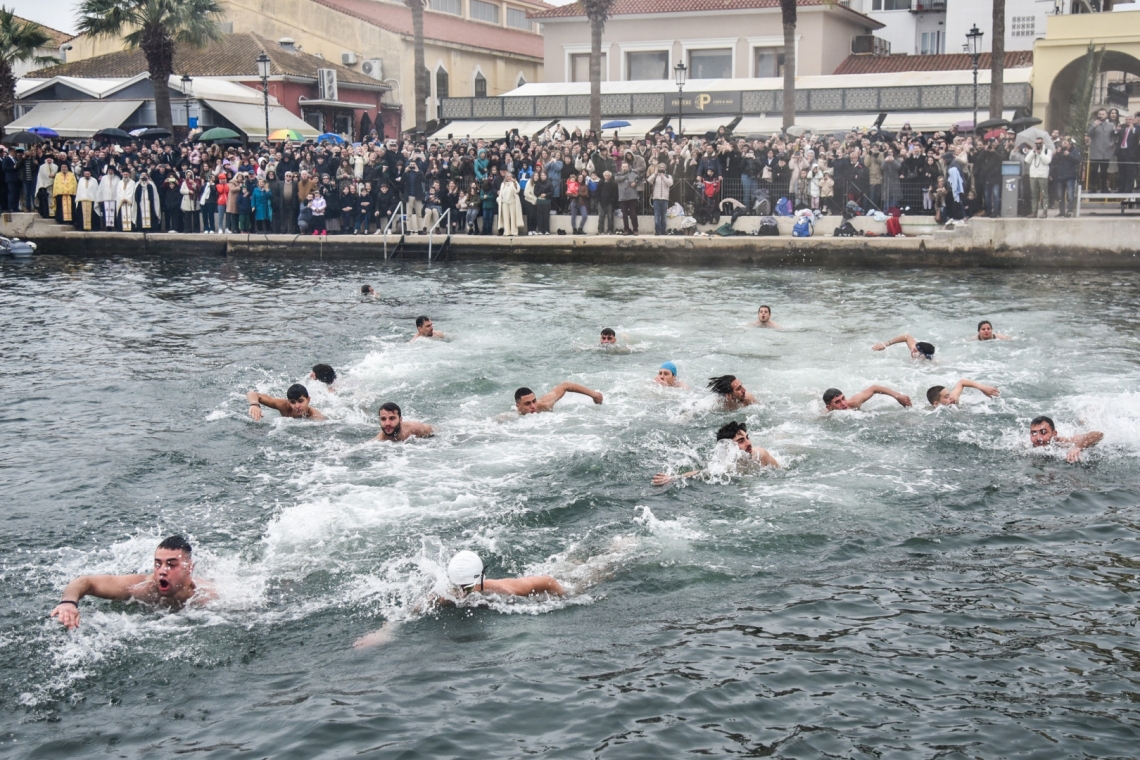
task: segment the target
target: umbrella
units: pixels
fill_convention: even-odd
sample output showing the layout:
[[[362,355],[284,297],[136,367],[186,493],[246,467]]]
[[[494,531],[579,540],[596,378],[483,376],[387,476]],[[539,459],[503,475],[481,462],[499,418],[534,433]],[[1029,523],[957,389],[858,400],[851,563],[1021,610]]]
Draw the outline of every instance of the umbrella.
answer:
[[[138,136],[148,128],[137,128],[129,132],[130,135],[136,137]]]
[[[36,126],[28,129],[27,131],[34,133],[46,138],[56,138],[60,136],[56,131],[44,126]]]
[[[98,131],[92,136],[96,138],[117,139],[124,139],[128,140],[132,139],[132,135],[121,129],[115,128],[108,128]]]
[[[214,140],[215,144],[225,146],[238,146],[242,145],[242,141],[240,139],[232,138],[220,138],[222,139]]]
[[[970,120],[958,121],[955,125],[959,133],[967,133],[973,131],[975,127],[975,123]]]
[[[792,125],[783,131],[787,134],[794,137],[798,137],[805,133],[810,131],[810,128],[799,125]]]
[[[295,130],[286,128],[272,131],[267,138],[273,141],[303,141],[305,137]]]
[[[172,136],[171,132],[163,128],[155,127],[157,128],[146,128],[136,132],[132,132],[131,134],[137,137],[144,138],[168,138]]]
[[[1040,125],[1043,121],[1039,118],[1028,116],[1013,119],[1009,126],[1016,131],[1019,132],[1034,126]]]
[[[624,127],[628,127],[632,126],[630,122],[621,120],[611,121],[601,125],[601,129],[616,129]]]
[[[1048,132],[1035,127],[1031,127],[1017,134],[1014,146],[1015,149],[1021,145],[1026,144],[1033,148],[1037,139],[1042,139],[1046,148],[1051,151],[1055,150],[1054,142]]]
[[[345,140],[341,136],[334,133],[323,133],[317,137],[317,143],[319,144],[327,142],[332,142],[338,144],[345,144]]]
[[[984,139],[988,140],[1002,137],[1006,131],[1004,128],[999,128],[988,131],[984,134]]]
[[[200,141],[205,142],[224,139],[240,139],[241,135],[233,130],[219,127],[215,127],[204,132],[196,138]]]
[[[3,137],[3,142],[9,144],[37,144],[45,142],[45,138],[37,134],[27,131],[19,131]]]
[[[977,124],[976,128],[978,131],[989,130],[996,128],[1003,128],[1009,126],[1010,122],[1003,118],[995,118],[985,120]]]

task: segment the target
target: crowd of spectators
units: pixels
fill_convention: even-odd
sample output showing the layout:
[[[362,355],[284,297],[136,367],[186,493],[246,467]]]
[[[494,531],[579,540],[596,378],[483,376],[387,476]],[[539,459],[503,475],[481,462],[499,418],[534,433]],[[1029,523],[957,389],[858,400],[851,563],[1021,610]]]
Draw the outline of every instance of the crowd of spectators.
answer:
[[[1135,193],[1140,173],[1140,118],[1100,108],[1080,137],[1059,134],[1019,141],[1006,129],[979,135],[958,133],[957,128],[923,133],[904,125],[897,133],[871,128],[835,134],[744,136],[721,130],[698,138],[675,136],[670,128],[633,141],[553,126],[534,138],[509,130],[499,139],[384,139],[374,134],[356,144],[268,143],[226,146],[192,141],[114,144],[89,141],[51,141],[25,149],[1,150],[6,193],[0,193],[3,210],[33,210],[85,230],[205,233],[370,234],[393,226],[399,233],[422,233],[433,227],[447,233],[549,235],[551,214],[569,215],[572,233],[582,233],[593,216],[599,233],[640,234],[638,215],[653,213],[655,234],[666,234],[668,215],[692,215],[702,222],[717,222],[724,213],[771,215],[779,206],[848,215],[897,208],[908,214],[929,214],[939,222],[1000,214],[1003,162],[1017,162],[1023,178],[1020,216],[1071,215],[1078,181],[1089,191]]]

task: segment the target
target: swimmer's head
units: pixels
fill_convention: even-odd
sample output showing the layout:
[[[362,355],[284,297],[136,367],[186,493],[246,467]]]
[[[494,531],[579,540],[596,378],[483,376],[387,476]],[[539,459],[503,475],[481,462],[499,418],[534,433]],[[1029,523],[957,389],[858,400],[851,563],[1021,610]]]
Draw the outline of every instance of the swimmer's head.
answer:
[[[710,378],[707,387],[715,393],[722,396],[743,399],[747,392],[740,381],[733,375],[722,376]]]
[[[485,576],[483,564],[478,555],[471,551],[465,550],[457,553],[448,563],[447,572],[449,582],[464,592],[470,592],[477,583],[481,585]]]
[[[179,593],[191,579],[193,566],[191,545],[181,535],[173,535],[162,541],[156,550],[154,558],[153,580],[160,596],[171,597]]]
[[[758,310],[758,321],[761,323],[766,323],[770,320],[771,314],[771,308],[767,305],[761,305]]]
[[[825,406],[829,411],[834,410],[840,410],[849,409],[844,395],[842,391],[836,388],[830,388],[824,392],[823,399]]]
[[[1054,422],[1049,416],[1038,416],[1031,421],[1030,426],[1030,430],[1031,442],[1034,447],[1044,446],[1050,444],[1056,437],[1056,431]]]
[[[931,361],[935,352],[935,347],[930,342],[917,342],[915,345],[915,350],[912,354],[913,358],[918,358],[921,357]]]
[[[286,395],[287,401],[295,413],[302,411],[307,407],[310,401],[310,397],[306,387],[300,384],[294,384],[288,388]]]
[[[676,382],[676,377],[678,373],[676,365],[672,362],[664,362],[657,370],[656,382],[661,385],[674,386]]]
[[[717,441],[724,440],[730,440],[734,442],[738,448],[751,454],[752,446],[746,426],[746,423],[733,421],[724,425],[716,431],[716,437]]]
[[[392,402],[386,402],[379,408],[379,417],[381,428],[385,435],[391,437],[399,434],[402,422],[402,412],[400,407],[396,404]]]
[[[660,365],[659,369],[668,371],[674,378],[678,375],[678,371],[677,367],[673,361],[667,361]]]
[[[310,377],[319,381],[327,385],[332,385],[336,379],[336,374],[334,370],[330,365],[321,363],[313,366]]]
[[[375,295],[375,291],[371,285],[366,284],[361,287],[361,295]]]
[[[950,397],[951,391],[940,385],[930,387],[926,393],[926,396],[929,403],[934,406],[946,405],[948,406],[954,403]]]
[[[978,323],[978,339],[983,340],[988,340],[993,338],[993,328],[991,322],[984,320]]]
[[[419,334],[430,338],[433,334],[433,325],[429,316],[420,316],[416,318],[416,327]]]
[[[514,395],[517,411],[521,414],[537,413],[537,398],[533,391],[526,387],[521,387],[515,391]]]
[[[610,344],[616,344],[616,332],[611,328],[602,328],[601,335],[601,344],[605,345]]]

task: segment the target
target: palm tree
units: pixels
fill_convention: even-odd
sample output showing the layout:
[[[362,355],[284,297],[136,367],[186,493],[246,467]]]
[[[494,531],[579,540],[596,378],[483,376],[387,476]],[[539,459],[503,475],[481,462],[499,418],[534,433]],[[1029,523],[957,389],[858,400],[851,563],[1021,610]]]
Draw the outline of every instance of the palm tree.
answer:
[[[1005,27],[1005,0],[993,0],[992,11],[992,38],[990,98],[989,115],[991,119],[1002,117],[1004,94]]]
[[[795,123],[795,86],[796,64],[795,35],[797,20],[797,0],[780,0],[784,40],[784,81],[783,104],[783,128],[786,129]]]
[[[175,43],[201,47],[222,37],[217,23],[225,13],[218,0],[82,0],[79,9],[79,32],[97,37],[122,37],[128,49],[141,49],[147,61],[149,77],[154,90],[157,125],[173,132],[173,123],[169,93],[169,77],[173,73]]]
[[[427,124],[427,99],[430,94],[430,79],[425,60],[424,35],[424,20],[423,16],[426,0],[404,0],[407,7],[411,10],[413,27],[414,59],[414,81],[413,94],[415,101],[415,132],[425,131]]]
[[[584,11],[589,21],[591,29],[590,80],[590,129],[600,135],[601,123],[601,55],[602,37],[605,24],[615,0],[579,0],[579,4]]]
[[[12,120],[16,93],[16,79],[13,69],[13,65],[20,62],[32,61],[38,64],[56,63],[57,59],[45,56],[37,56],[35,50],[48,44],[50,38],[38,24],[21,21],[15,17],[13,11],[0,5],[0,125],[5,125]]]

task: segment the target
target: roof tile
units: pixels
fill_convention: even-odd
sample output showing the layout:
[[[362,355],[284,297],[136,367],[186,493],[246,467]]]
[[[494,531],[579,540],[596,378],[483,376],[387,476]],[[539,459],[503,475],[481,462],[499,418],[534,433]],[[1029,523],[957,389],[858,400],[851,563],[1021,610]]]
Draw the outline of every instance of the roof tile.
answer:
[[[893,73],[915,71],[934,71],[967,70],[973,68],[972,56],[967,53],[936,55],[892,55],[886,56],[864,55],[852,55],[845,59],[833,73],[837,75],[842,74],[862,74]],[[1029,51],[1008,51],[1005,56],[1005,68],[1025,68],[1033,65],[1033,51]],[[991,54],[984,53],[979,56],[979,69],[989,69],[991,65]]]
[[[615,0],[609,16],[729,10],[779,8],[780,4],[779,0]],[[549,19],[577,17],[584,17],[585,13],[581,5],[575,2],[549,10],[531,14],[531,18],[544,20]],[[825,0],[797,0],[797,7],[825,5]]]

